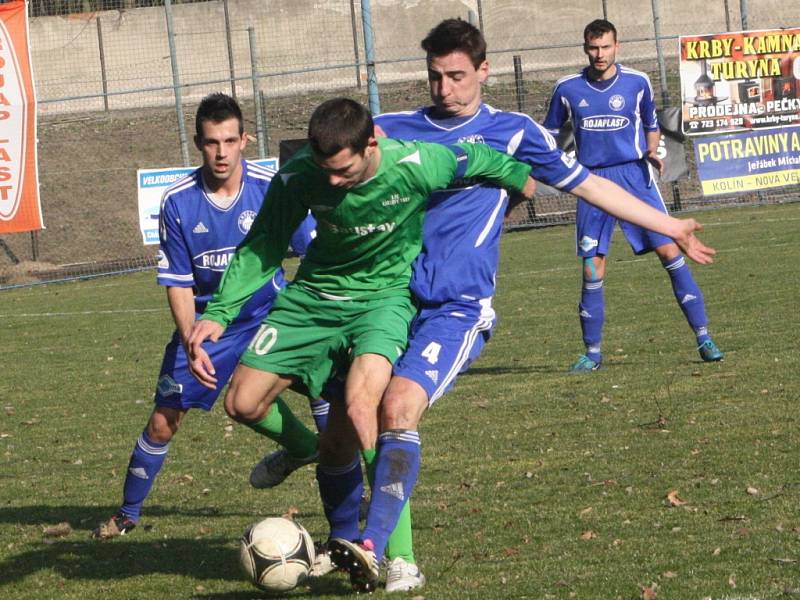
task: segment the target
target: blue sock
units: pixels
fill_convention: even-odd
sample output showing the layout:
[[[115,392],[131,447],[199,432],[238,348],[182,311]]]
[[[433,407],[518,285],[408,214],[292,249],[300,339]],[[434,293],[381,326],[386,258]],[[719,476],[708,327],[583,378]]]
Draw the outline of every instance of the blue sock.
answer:
[[[708,323],[705,308],[703,295],[696,283],[683,255],[679,255],[668,263],[662,263],[669,275],[675,297],[689,324],[695,334],[699,345],[710,339],[707,328]]]
[[[314,419],[317,430],[321,433],[326,430],[330,404],[325,399],[321,398],[314,400],[309,400],[309,405],[313,419]]]
[[[411,495],[419,474],[420,464],[420,441],[418,432],[411,430],[391,430],[380,434],[378,442],[374,484],[372,488],[372,496],[367,517],[367,524],[361,538],[372,540],[376,557],[380,560],[383,556],[388,539],[396,525],[401,511]]]
[[[360,458],[356,457],[352,463],[343,467],[337,467],[318,465],[316,472],[323,508],[330,527],[330,537],[354,540],[360,538],[359,523],[359,508],[364,486]]]
[[[603,279],[583,280],[581,300],[578,306],[583,339],[586,349],[586,354],[589,358],[598,363],[602,361],[601,350],[602,333],[604,322],[604,294]]]
[[[123,502],[120,512],[135,522],[139,520],[141,508],[151,489],[155,479],[162,467],[169,448],[169,443],[163,444],[152,441],[147,435],[145,430],[139,437],[130,459],[123,489]]]

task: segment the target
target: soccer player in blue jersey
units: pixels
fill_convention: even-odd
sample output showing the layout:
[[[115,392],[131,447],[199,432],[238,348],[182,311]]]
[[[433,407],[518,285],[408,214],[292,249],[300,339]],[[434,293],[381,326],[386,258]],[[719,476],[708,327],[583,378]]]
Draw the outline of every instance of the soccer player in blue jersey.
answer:
[[[157,282],[166,288],[167,300],[177,329],[166,347],[155,393],[155,407],[144,430],[138,438],[131,456],[123,489],[123,504],[113,516],[93,531],[93,537],[105,539],[129,533],[137,524],[143,504],[166,457],[170,442],[189,408],[210,409],[284,283],[283,270],[278,270],[272,279],[255,293],[217,343],[206,345],[206,351],[213,358],[219,383],[215,390],[202,386],[190,373],[186,349],[188,338],[197,317],[203,312],[239,242],[244,238],[261,206],[275,171],[241,159],[246,142],[241,111],[235,100],[223,94],[212,94],[203,99],[197,110],[195,145],[202,155],[202,166],[167,189],[162,199],[160,218],[160,246],[157,269]],[[253,429],[281,444],[297,465],[310,462],[316,453],[317,437],[295,418],[280,400],[263,421],[252,425]],[[306,221],[294,241],[298,246],[306,246],[314,223]]]
[[[368,591],[375,588],[387,541],[403,511],[415,485],[420,466],[420,439],[417,429],[423,413],[451,388],[456,378],[478,356],[490,336],[496,319],[492,305],[499,254],[499,240],[508,199],[506,191],[480,181],[462,180],[430,196],[424,224],[422,251],[414,263],[411,284],[420,312],[413,322],[407,349],[393,366],[393,376],[382,399],[372,495],[365,528],[359,540],[335,538],[328,543],[335,563],[348,569],[355,588]],[[596,176],[559,150],[553,137],[527,115],[497,110],[481,102],[481,85],[487,78],[486,44],[479,30],[466,22],[450,18],[438,24],[421,43],[427,54],[428,77],[433,105],[414,111],[377,116],[375,122],[389,137],[445,143],[482,142],[533,166],[532,176],[555,187],[582,196],[621,217],[642,223],[679,238],[699,263],[709,259],[692,234],[697,225],[691,220],[681,222],[651,209],[610,182]],[[388,550],[386,591],[410,590],[425,583],[417,566]],[[334,508],[321,485],[323,500],[336,519],[356,519],[358,495],[341,489],[335,490],[342,502]],[[336,428],[338,407],[333,403],[330,429]],[[326,467],[323,453],[320,468]]]
[[[610,22],[600,19],[588,24],[584,31],[584,49],[590,64],[579,73],[560,79],[555,86],[544,125],[555,134],[568,119],[572,121],[578,160],[595,173],[613,181],[660,211],[667,212],[654,178],[653,168],[663,174],[663,164],[657,153],[660,137],[652,86],[646,74],[616,63],[616,54],[619,48],[616,29]],[[583,278],[579,314],[586,351],[570,369],[574,374],[596,371],[602,364],[601,342],[605,308],[604,285],[607,258],[617,218],[579,199],[576,216],[577,255],[582,258]],[[696,337],[699,353],[703,361],[721,361],[724,356],[709,336],[704,298],[678,246],[668,237],[620,219],[620,227],[636,255],[654,251],[669,275],[675,297]]]

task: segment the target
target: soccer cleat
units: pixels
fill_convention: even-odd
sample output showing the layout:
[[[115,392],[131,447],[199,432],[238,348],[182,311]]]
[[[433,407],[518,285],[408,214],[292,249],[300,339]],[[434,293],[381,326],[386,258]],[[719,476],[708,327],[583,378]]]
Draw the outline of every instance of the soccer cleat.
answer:
[[[107,521],[99,525],[92,533],[92,538],[99,539],[109,539],[127,534],[136,527],[136,523],[128,517],[121,513],[117,513]]]
[[[385,590],[387,593],[413,590],[422,587],[426,580],[417,565],[408,562],[401,557],[397,557],[389,562],[387,569],[386,583]]]
[[[373,592],[377,587],[379,579],[379,566],[373,548],[371,540],[357,541],[349,541],[342,538],[334,538],[329,541],[328,546],[333,563],[339,568],[349,572],[352,587],[357,592]]]
[[[698,351],[701,357],[704,362],[711,362],[722,361],[724,358],[724,354],[710,338],[698,347]]]
[[[571,374],[580,374],[587,373],[599,370],[601,367],[601,362],[593,360],[584,354],[580,356],[576,362],[569,368],[568,373]]]
[[[283,448],[265,456],[252,470],[250,476],[250,483],[252,487],[262,489],[275,487],[279,485],[293,472],[301,467],[318,461],[319,453],[317,452],[310,456],[305,458],[296,458],[289,455],[288,451]]]
[[[313,563],[309,572],[309,577],[316,578],[322,577],[335,570],[336,568],[331,558],[331,554],[326,543],[317,543],[315,546],[315,558]]]

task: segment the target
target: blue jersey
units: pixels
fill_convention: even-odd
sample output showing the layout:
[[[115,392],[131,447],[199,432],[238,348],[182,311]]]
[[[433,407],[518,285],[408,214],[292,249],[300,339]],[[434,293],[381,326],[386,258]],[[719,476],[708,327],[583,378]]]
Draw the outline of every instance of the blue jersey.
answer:
[[[201,169],[196,170],[167,189],[162,198],[160,217],[160,249],[158,257],[157,282],[163,286],[194,287],[196,313],[202,313],[216,288],[229,261],[238,245],[248,231],[263,202],[267,190],[275,170],[242,160],[242,182],[236,199],[229,207],[221,208],[209,197],[202,180]],[[280,269],[273,279],[264,286],[244,305],[235,323],[261,321],[266,315],[279,289],[284,286],[283,273]]]
[[[613,166],[642,159],[647,151],[645,132],[658,130],[655,103],[651,84],[647,74],[616,64],[616,75],[611,80],[599,82],[588,78],[588,67],[579,73],[560,79],[554,88],[544,126],[555,135],[567,120],[572,120],[578,160],[590,169]]]
[[[477,181],[462,180],[453,183],[450,189],[436,192],[430,197],[425,215],[422,250],[413,266],[411,290],[423,304],[440,304],[452,301],[473,301],[493,296],[495,292],[495,277],[499,256],[499,242],[507,200],[506,191]],[[559,150],[553,137],[525,114],[499,111],[483,103],[474,115],[466,119],[438,121],[431,117],[431,108],[380,115],[374,120],[390,137],[448,144],[462,142],[483,143],[533,166],[532,177],[567,192],[582,182],[589,175],[585,168]]]

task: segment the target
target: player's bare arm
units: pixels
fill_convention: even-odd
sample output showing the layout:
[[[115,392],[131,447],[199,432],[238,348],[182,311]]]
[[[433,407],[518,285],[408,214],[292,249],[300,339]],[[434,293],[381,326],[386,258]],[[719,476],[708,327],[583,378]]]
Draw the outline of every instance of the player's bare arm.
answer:
[[[583,182],[574,188],[571,192],[618,218],[673,238],[690,259],[700,264],[711,264],[715,250],[702,244],[693,234],[703,228],[693,219],[684,220],[676,219],[653,208],[638,199],[613,182],[592,174]]]
[[[191,287],[179,287],[171,286],[166,288],[168,302],[172,316],[184,347],[188,350],[188,342],[195,320],[195,313],[194,292]]]
[[[659,149],[661,135],[660,130],[646,132],[647,147],[648,149],[645,158],[658,172],[659,176],[663,176],[664,172],[664,162],[658,155],[658,147]]]
[[[214,342],[218,341],[225,329],[223,325],[207,319],[202,319],[195,322],[188,343],[188,349],[190,360],[190,370],[201,384],[210,389],[215,389],[217,385],[216,371],[208,355],[202,347],[202,343],[207,340]]]

